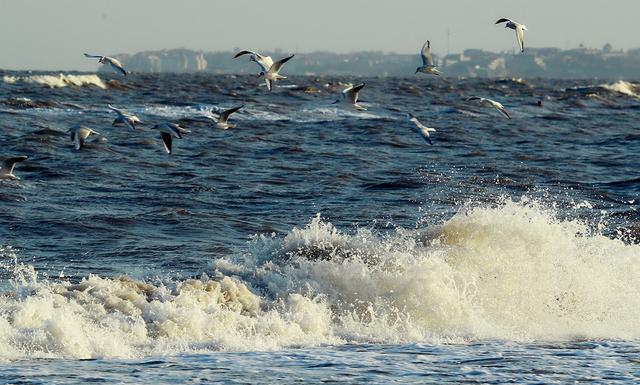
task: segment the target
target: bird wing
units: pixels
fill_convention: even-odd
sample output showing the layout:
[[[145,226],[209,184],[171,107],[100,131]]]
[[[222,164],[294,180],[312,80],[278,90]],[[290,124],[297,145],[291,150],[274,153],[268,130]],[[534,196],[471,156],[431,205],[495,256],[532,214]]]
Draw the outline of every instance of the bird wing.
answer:
[[[243,50],[234,55],[234,59],[235,58],[248,54],[251,55],[251,60],[256,62],[262,69],[265,72],[267,72],[273,64],[273,59],[269,56],[264,56],[256,52],[247,50]]]
[[[428,127],[422,124],[415,116],[411,115],[411,117],[409,120],[415,124],[417,128],[419,128],[423,135],[429,136],[429,132],[433,132],[437,131],[434,128]]]
[[[409,120],[412,122],[413,122],[419,129],[424,130],[428,128],[422,124],[416,117],[413,117]],[[427,134],[428,136],[428,132],[427,130]]]
[[[167,134],[174,137],[181,139],[182,139],[182,133],[185,131],[178,124],[172,123],[166,123],[164,127],[168,130]]]
[[[421,56],[423,63],[423,65],[428,66],[433,66],[433,62],[432,55],[430,51],[430,42],[428,39],[423,46],[421,52]]]
[[[517,38],[521,51],[522,52],[524,52],[524,31],[523,26],[518,24],[515,30]]]
[[[119,115],[119,116],[115,118],[112,124],[112,126],[116,126],[120,124],[124,124],[125,122],[125,121],[124,117],[123,117]]]
[[[122,64],[116,59],[112,58],[107,58],[109,62],[109,63],[114,70],[121,73],[125,76],[127,76],[127,72],[124,68]]]
[[[253,51],[245,50],[243,50],[235,54],[233,58],[237,58],[243,55],[250,54],[250,55],[254,55],[258,56],[259,54]]]
[[[509,119],[511,119],[509,114],[507,112],[503,105],[501,103],[494,101],[490,99],[487,99],[491,104],[495,108],[499,111],[505,116]]]
[[[86,53],[83,54],[83,55],[88,58],[98,58],[100,59],[104,56],[98,55],[93,55]]]
[[[133,129],[131,130],[135,130],[136,129],[135,125],[136,119],[133,119],[136,117],[129,117],[124,121]],[[138,122],[140,121],[138,120],[137,120]]]
[[[499,20],[494,23],[497,24],[505,22],[511,22],[511,20],[507,18],[500,18]]]
[[[497,109],[509,119],[511,119],[510,115],[508,113],[504,107],[500,106],[501,107],[496,107]]]
[[[274,73],[278,73],[281,67],[288,61],[296,55],[291,54],[293,55],[284,58],[272,64],[269,69],[268,72]]]
[[[89,135],[88,134],[87,132],[84,136],[83,134],[85,133],[82,130],[74,132],[75,135],[72,134],[72,137],[75,143],[75,149],[78,150],[84,145],[85,138]]]
[[[430,138],[428,130],[421,130],[420,133],[423,138],[429,145],[433,145],[432,141]]]
[[[172,150],[172,135],[168,133],[164,132],[160,132],[161,136],[165,150],[168,154],[171,154]]]
[[[220,123],[226,123],[230,115],[245,106],[243,104],[242,106],[236,107],[223,111],[220,115],[218,121]]]
[[[4,161],[0,170],[0,174],[8,175],[12,175],[14,167],[16,163],[21,162],[29,158],[26,156],[18,156],[16,157],[12,157],[5,160]]]
[[[123,110],[116,108],[109,104],[108,107],[110,109],[114,111],[118,114],[119,117],[124,117],[125,114],[124,114]]]
[[[269,56],[263,56],[259,54],[256,53],[256,54],[252,56],[252,60],[256,62],[261,68],[263,72],[268,72],[271,67],[274,63],[271,57]]]
[[[272,90],[273,84],[272,80],[265,78],[265,82],[269,91],[271,92]]]
[[[367,83],[362,83],[362,84],[355,86],[350,87],[344,90],[343,92],[344,96],[349,102],[353,104],[357,103],[358,97],[360,92],[364,87]]]
[[[182,135],[180,134],[190,133],[191,131],[185,128],[180,126],[179,124],[173,123],[167,123],[167,125],[170,129],[171,131],[175,131],[175,132],[177,135],[177,137],[182,138]]]

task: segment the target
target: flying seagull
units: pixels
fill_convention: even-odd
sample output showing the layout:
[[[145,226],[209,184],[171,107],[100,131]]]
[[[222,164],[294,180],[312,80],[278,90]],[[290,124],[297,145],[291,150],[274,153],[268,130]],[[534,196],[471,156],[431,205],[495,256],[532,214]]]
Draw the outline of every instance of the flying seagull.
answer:
[[[112,126],[115,126],[121,124],[125,124],[132,128],[131,129],[135,130],[135,123],[143,124],[138,117],[129,113],[125,111],[114,107],[110,105],[108,105],[109,108],[117,113],[117,118],[113,121]]]
[[[160,131],[161,136],[165,149],[168,154],[172,154],[172,137],[178,138],[182,139],[182,134],[190,132],[190,131],[174,123],[164,122],[151,127]]]
[[[114,58],[107,56],[96,55],[92,55],[85,53],[84,52],[84,56],[90,58],[99,58],[98,62],[102,64],[109,64],[114,71],[122,73],[125,77],[127,75],[127,71],[126,71],[121,63],[121,62]]]
[[[433,144],[430,138],[430,132],[434,132],[437,131],[433,128],[427,127],[422,124],[415,116],[410,113],[408,113],[409,121],[413,122],[417,128],[418,128],[422,137],[428,144],[433,145]]]
[[[273,59],[269,56],[264,56],[256,52],[247,50],[244,50],[237,53],[233,58],[237,58],[243,55],[247,55],[247,54],[251,55],[249,60],[256,62],[260,66],[262,71],[264,72],[268,71],[273,64]]]
[[[17,157],[12,157],[4,160],[0,169],[0,179],[7,179],[18,180],[21,179],[12,173],[16,163],[21,162],[29,158],[27,156],[15,156]]]
[[[515,30],[517,39],[521,52],[524,52],[524,31],[528,31],[525,25],[519,23],[514,21],[507,18],[501,18],[494,24],[505,23],[505,28],[509,28]]]
[[[229,120],[230,115],[244,107],[244,105],[243,105],[229,109],[226,110],[219,114],[219,116],[216,122],[216,127],[223,129],[235,128],[237,126],[236,125],[228,123],[228,118]]]
[[[84,145],[87,138],[92,134],[102,135],[88,127],[82,126],[77,126],[67,130],[70,134],[71,139],[75,144],[75,149],[80,150]]]
[[[439,71],[434,64],[431,53],[430,48],[430,42],[428,39],[423,46],[420,53],[423,65],[416,69],[415,73],[422,72],[427,74],[440,75]]]
[[[493,100],[487,98],[479,97],[472,97],[467,99],[467,100],[472,101],[477,101],[482,105],[486,107],[492,108],[496,108],[499,111],[505,116],[509,119],[511,119],[509,115],[502,104]]]
[[[342,91],[342,99],[337,100],[332,104],[337,104],[339,103],[347,107],[353,108],[360,111],[364,111],[367,109],[357,103],[357,102],[360,91],[365,87],[366,83],[362,83],[356,86],[351,86]]]
[[[285,79],[286,77],[279,74],[281,67],[288,61],[296,55],[291,55],[280,60],[272,64],[266,72],[264,70],[260,72],[259,77],[264,77],[268,89],[271,93],[273,86],[273,84],[276,80]]]

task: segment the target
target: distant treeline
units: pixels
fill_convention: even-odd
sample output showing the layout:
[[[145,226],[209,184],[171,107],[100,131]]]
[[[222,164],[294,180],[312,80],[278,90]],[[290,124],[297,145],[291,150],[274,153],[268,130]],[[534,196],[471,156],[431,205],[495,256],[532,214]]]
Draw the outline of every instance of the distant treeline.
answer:
[[[466,77],[508,77],[585,78],[616,78],[635,79],[640,78],[640,49],[625,51],[616,51],[608,44],[601,49],[580,48],[565,50],[554,48],[529,48],[522,54],[513,52],[507,53],[497,53],[473,49],[466,50],[462,53],[433,57],[445,76]],[[378,52],[358,52],[343,54],[327,52],[297,53],[295,58],[287,63],[285,73],[293,75],[349,75],[372,76],[408,76],[413,74],[420,61],[418,54],[413,55]],[[259,72],[256,63],[249,62],[247,55],[233,60],[233,52],[215,52],[209,53],[183,49],[172,49],[157,51],[147,51],[129,55],[125,54],[115,55],[129,71],[157,73],[161,72],[182,73],[203,72],[225,74],[250,74]],[[289,53],[278,50],[274,52],[260,52],[273,57],[275,61]]]

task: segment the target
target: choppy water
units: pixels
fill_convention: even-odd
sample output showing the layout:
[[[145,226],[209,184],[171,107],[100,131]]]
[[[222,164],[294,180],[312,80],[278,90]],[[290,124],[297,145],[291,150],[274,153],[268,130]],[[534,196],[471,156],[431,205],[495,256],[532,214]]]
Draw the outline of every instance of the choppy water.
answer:
[[[196,75],[132,75],[125,80],[111,75],[3,73],[0,85],[0,156],[30,155],[14,169],[21,181],[0,181],[0,381],[28,380],[64,383],[97,381],[124,382],[372,382],[566,382],[570,381],[637,382],[640,378],[640,252],[638,86],[627,82],[447,79],[425,77],[369,79],[361,97],[367,112],[343,111],[331,105],[349,78],[291,77],[269,95],[256,77]],[[152,124],[165,120],[180,122],[193,132],[174,142],[174,154],[167,155]],[[137,131],[110,125],[115,117],[106,104],[124,107],[147,123]],[[66,131],[77,123],[104,134],[76,152]],[[207,114],[240,104],[246,107],[232,117],[237,129],[216,130]],[[473,95],[500,100],[512,115],[512,121],[464,100]],[[405,118],[408,110],[436,130],[428,147]]]

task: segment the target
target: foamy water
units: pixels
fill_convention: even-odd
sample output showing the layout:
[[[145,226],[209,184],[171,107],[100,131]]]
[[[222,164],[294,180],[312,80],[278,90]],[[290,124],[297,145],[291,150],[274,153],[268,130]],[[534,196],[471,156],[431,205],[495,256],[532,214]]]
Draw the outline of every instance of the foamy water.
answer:
[[[22,82],[43,85],[53,88],[59,88],[71,86],[81,87],[91,85],[104,89],[108,87],[98,75],[83,75],[63,74],[61,73],[57,75],[41,75],[19,76],[10,76],[6,75],[3,77],[3,81],[8,84],[13,84]]]
[[[620,93],[629,96],[640,97],[637,93],[637,89],[638,85],[633,83],[622,80],[617,81],[617,82],[609,84],[604,84],[603,87],[608,90]]]
[[[256,351],[353,343],[412,344],[472,343],[495,340],[522,342],[586,339],[639,339],[640,285],[640,247],[597,234],[588,224],[555,218],[555,212],[543,209],[540,202],[524,200],[519,202],[508,200],[494,207],[467,207],[439,226],[420,230],[400,228],[384,237],[366,229],[347,235],[317,216],[303,228],[293,229],[283,238],[263,236],[254,239],[250,253],[235,260],[213,260],[212,270],[199,278],[159,282],[122,277],[89,276],[74,284],[63,279],[39,278],[32,267],[21,263],[13,250],[3,250],[4,267],[13,274],[13,289],[4,293],[0,301],[0,355],[5,360],[32,358],[130,358],[201,351]]]

